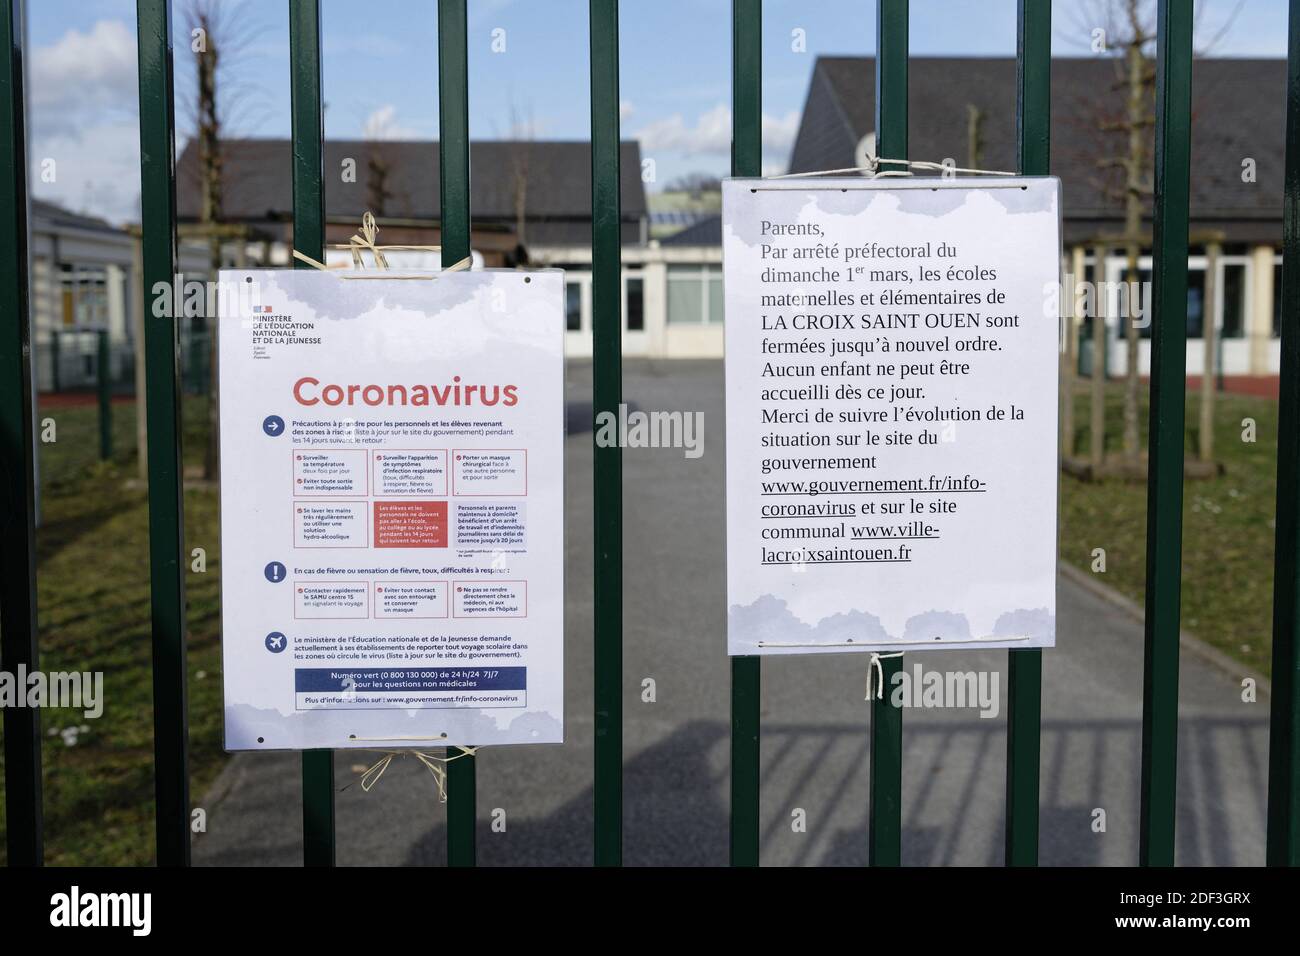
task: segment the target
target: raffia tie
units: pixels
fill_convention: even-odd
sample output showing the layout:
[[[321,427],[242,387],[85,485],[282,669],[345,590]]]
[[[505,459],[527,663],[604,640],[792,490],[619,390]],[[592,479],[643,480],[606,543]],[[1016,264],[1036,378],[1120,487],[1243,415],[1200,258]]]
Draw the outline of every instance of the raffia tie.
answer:
[[[411,756],[417,759],[430,773],[438,790],[440,802],[446,802],[446,764],[463,757],[475,755],[477,748],[461,747],[456,755],[439,757],[432,753],[418,750],[384,751],[379,759],[362,773],[354,783],[360,783],[363,792],[369,792],[379,781],[395,758]],[[353,785],[349,784],[344,790]]]
[[[360,228],[345,244],[332,244],[327,248],[348,250],[351,254],[354,269],[359,271],[366,269],[363,251],[369,250],[373,258],[376,270],[387,271],[390,267],[383,250],[394,250],[440,252],[442,247],[438,245],[377,245],[378,226],[371,211],[365,211]],[[387,275],[383,276],[341,273],[339,277],[347,279],[435,279],[443,273],[469,270],[473,258],[468,256],[451,265],[444,267],[439,273],[410,275]],[[337,268],[329,266],[294,248],[293,257],[323,271],[336,272]]]

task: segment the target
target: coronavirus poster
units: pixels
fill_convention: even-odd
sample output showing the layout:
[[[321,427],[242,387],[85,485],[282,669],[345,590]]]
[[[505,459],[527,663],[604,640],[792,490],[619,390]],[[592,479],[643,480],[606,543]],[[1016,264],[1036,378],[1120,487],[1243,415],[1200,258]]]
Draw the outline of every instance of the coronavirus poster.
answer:
[[[973,647],[1053,646],[1055,629],[1060,237],[1059,183],[1056,179],[839,179],[729,180],[724,185],[724,277],[726,316],[728,627],[730,653],[738,655]]]
[[[222,272],[221,283],[241,313],[223,319],[220,330],[222,599],[226,749],[234,750],[550,743],[562,741],[563,559],[563,282],[561,272],[484,271],[406,278],[283,270]]]

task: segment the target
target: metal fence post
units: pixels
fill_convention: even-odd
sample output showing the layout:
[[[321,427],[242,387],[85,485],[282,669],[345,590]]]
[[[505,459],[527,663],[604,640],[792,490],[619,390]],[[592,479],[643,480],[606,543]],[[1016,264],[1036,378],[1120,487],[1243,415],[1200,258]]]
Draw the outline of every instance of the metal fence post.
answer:
[[[1300,0],[1291,0],[1288,27],[1288,64],[1282,283],[1280,388],[1279,407],[1272,670],[1267,849],[1267,863],[1272,866],[1300,866],[1300,656],[1297,645],[1300,622],[1300,454],[1300,220]]]
[[[24,36],[21,0],[7,0],[0,16],[0,275],[6,276],[0,284],[0,655],[6,670],[37,669],[34,451],[29,276],[27,168],[22,47]],[[42,781],[40,715],[37,708],[11,707],[3,709],[7,859],[10,866],[34,866],[43,863]]]
[[[869,859],[872,866],[898,866],[901,861],[901,839],[902,708],[891,703],[893,679],[902,669],[902,658],[886,658],[881,661],[883,673],[883,694],[872,704],[870,766],[869,833]],[[879,158],[908,159],[908,40],[909,0],[877,0],[877,25],[875,126],[877,133],[876,151]]]
[[[101,460],[108,460],[112,458],[113,448],[111,398],[111,359],[109,334],[107,329],[101,329],[96,332],[97,354],[97,388]]]
[[[441,259],[443,267],[448,267],[471,254],[471,218],[469,194],[468,44],[466,0],[438,0],[439,123]],[[460,750],[447,765],[447,861],[449,866],[474,866],[476,859],[476,756]]]
[[[1038,648],[1008,651],[1007,806],[1005,829],[1005,863],[1016,866],[1037,866],[1038,855],[1042,650]],[[1017,85],[1017,136],[1018,170],[1023,175],[1047,175],[1049,167],[1051,36],[1051,0],[1018,0]],[[1073,400],[1067,393],[1066,403]]]
[[[1159,0],[1157,30],[1157,85],[1151,362],[1145,614],[1144,691],[1142,742],[1140,860],[1143,865],[1171,866],[1174,860],[1178,686],[1186,361],[1187,277],[1190,171],[1190,100],[1193,6],[1181,0]]]
[[[760,770],[761,656],[731,657],[731,774],[730,861],[733,866],[758,866],[760,853]],[[733,91],[732,176],[761,176],[762,31],[762,0],[733,0]]]
[[[324,258],[325,212],[323,177],[323,115],[321,103],[321,22],[319,0],[289,0],[292,138],[293,236],[294,248],[322,262]],[[335,862],[334,760],[332,750],[307,750],[301,756],[303,804],[304,865],[332,867]],[[295,268],[311,268],[307,263],[294,259]]]
[[[150,581],[152,627],[157,849],[159,865],[188,865],[190,858],[186,636],[186,609],[182,557],[184,547],[179,374],[176,305],[170,315],[148,317],[145,325]],[[174,165],[174,115],[171,22],[168,0],[137,0],[138,32],[144,296],[147,300],[156,284],[172,285],[176,261],[176,211]]]
[[[621,243],[618,0],[590,0],[590,74],[591,96],[593,382],[593,415],[617,414],[621,398]],[[595,861],[598,866],[617,866],[622,864],[622,583],[622,471],[621,448],[593,446],[594,593]]]

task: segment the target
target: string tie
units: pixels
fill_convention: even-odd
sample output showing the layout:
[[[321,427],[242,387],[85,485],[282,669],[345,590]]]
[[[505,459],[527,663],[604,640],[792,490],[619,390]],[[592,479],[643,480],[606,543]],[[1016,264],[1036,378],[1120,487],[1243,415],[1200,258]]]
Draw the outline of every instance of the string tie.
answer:
[[[882,659],[897,658],[903,657],[904,651],[882,654],[875,652],[871,652],[867,679],[865,700],[870,701],[874,699],[884,700],[885,696],[883,667],[881,663]],[[876,690],[874,696],[872,690],[872,679],[874,675],[876,683]]]

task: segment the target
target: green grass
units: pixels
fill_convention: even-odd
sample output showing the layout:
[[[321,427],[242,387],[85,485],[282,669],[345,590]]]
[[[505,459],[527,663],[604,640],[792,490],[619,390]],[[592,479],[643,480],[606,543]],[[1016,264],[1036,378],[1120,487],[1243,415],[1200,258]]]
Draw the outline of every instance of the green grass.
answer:
[[[134,405],[113,405],[115,457],[109,462],[99,462],[98,418],[95,406],[41,409],[40,418],[55,420],[56,441],[39,446],[42,522],[37,534],[39,638],[42,670],[103,671],[104,712],[99,719],[86,720],[80,711],[48,709],[42,713],[46,863],[53,865],[140,865],[154,862],[154,796],[147,502],[145,491],[134,484]],[[217,502],[215,490],[204,488],[185,492],[187,549],[203,546],[207,552],[207,573],[187,573],[189,649],[190,781],[195,803],[222,766]],[[184,447],[187,466],[201,463],[206,433],[204,401],[186,399]],[[59,730],[88,726],[71,744]]]
[[[1277,422],[1276,400],[1220,394],[1216,398],[1215,453],[1226,472],[1208,481],[1188,479],[1184,486],[1182,620],[1184,629],[1265,675],[1270,671]],[[1062,475],[1060,556],[1090,573],[1094,548],[1105,548],[1106,570],[1098,579],[1141,604],[1145,586],[1146,484],[1113,480],[1092,483]],[[1106,453],[1119,453],[1122,445],[1122,388],[1116,383],[1106,389]],[[1088,397],[1082,390],[1075,395],[1076,449],[1085,453],[1090,439]],[[1187,400],[1186,452],[1196,455],[1200,392],[1190,391]],[[1256,441],[1243,441],[1243,420],[1249,418],[1256,422]],[[1142,449],[1146,449],[1147,393],[1141,395]]]

